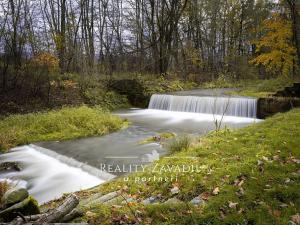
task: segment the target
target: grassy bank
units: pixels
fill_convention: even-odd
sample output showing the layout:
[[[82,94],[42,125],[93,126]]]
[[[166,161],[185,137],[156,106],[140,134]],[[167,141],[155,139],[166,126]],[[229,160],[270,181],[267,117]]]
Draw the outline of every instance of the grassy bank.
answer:
[[[173,155],[177,159],[171,158],[163,158],[142,172],[129,175],[128,182],[121,178],[85,192],[81,192],[82,196],[90,196],[96,193],[107,193],[121,189],[125,198],[131,198],[131,202],[115,202],[111,205],[93,204],[88,207],[82,206],[86,213],[82,220],[87,221],[91,224],[138,223],[145,224],[276,224],[288,224],[300,210],[300,154],[299,147],[300,125],[300,108],[285,113],[276,115],[263,122],[235,131],[225,130],[200,138],[189,147]],[[157,168],[166,168],[167,165],[176,166],[198,166],[198,171],[190,173],[179,172],[173,169],[169,171],[161,170],[157,171]],[[139,202],[151,196],[159,198],[158,204],[145,205]],[[177,177],[177,181],[156,181],[147,179],[155,177]],[[201,202],[200,206],[194,206],[188,202],[196,196],[200,196]],[[172,197],[176,197],[181,202],[174,204],[165,204],[161,203]],[[175,186],[180,191],[173,195],[171,191]],[[145,176],[148,181],[136,180]]]
[[[102,135],[121,129],[126,123],[116,116],[111,115],[110,113],[98,108],[91,108],[84,106],[74,108],[63,108],[59,110],[55,110],[41,113],[33,113],[21,115],[14,115],[7,117],[0,121],[0,150],[6,150],[15,146],[41,141],[58,140],[63,140],[98,135]]]
[[[249,83],[245,83],[242,87],[241,85],[241,90],[230,92],[227,94],[243,96],[256,97],[266,97],[274,94],[278,91],[283,89],[288,86],[292,85],[293,81],[292,79],[284,78],[276,78],[278,79],[262,80],[258,80],[250,81]]]

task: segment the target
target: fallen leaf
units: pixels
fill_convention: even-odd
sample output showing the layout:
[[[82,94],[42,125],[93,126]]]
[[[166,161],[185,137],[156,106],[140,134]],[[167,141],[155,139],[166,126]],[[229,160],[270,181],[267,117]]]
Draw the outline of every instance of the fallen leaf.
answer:
[[[238,204],[239,203],[236,203],[229,201],[229,206],[228,204],[229,208],[236,209],[236,208]]]
[[[291,215],[291,219],[294,223],[299,224],[300,224],[300,214],[298,213],[296,214],[292,216]]]
[[[279,217],[281,215],[281,211],[277,210],[272,210],[270,207],[268,211],[269,213],[269,214],[275,217]]]
[[[220,191],[219,188],[220,187],[216,187],[212,192],[213,195],[218,195]]]
[[[237,190],[236,195],[240,197],[244,195],[245,192],[243,188],[241,186],[238,191]]]
[[[200,194],[201,199],[204,199],[202,200],[207,201],[211,195],[209,192],[204,192]]]
[[[244,212],[245,211],[242,207],[238,212],[238,214],[240,214]]]
[[[180,189],[176,186],[170,190],[172,194],[176,194],[180,192]]]
[[[281,206],[280,207],[284,208],[289,206],[288,205],[288,204],[283,203],[279,205]]]
[[[300,159],[292,158],[291,161],[297,164],[300,164]]]

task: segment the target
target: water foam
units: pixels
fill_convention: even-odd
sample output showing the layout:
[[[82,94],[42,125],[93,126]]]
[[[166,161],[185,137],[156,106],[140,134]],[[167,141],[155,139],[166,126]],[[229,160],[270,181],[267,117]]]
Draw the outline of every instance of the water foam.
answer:
[[[1,155],[0,158],[1,162],[19,162],[23,170],[19,171],[9,171],[0,175],[0,179],[8,179],[16,184],[23,184],[19,186],[26,186],[31,194],[37,199],[39,203],[44,203],[48,201],[59,197],[66,193],[78,191],[84,189],[90,188],[105,182],[105,179],[102,179],[97,176],[91,174],[91,173],[95,174],[97,169],[82,165],[80,166],[76,166],[80,164],[74,160],[70,159],[67,160],[69,164],[61,162],[67,158],[49,150],[41,149],[34,145],[12,148],[9,153]],[[93,171],[90,173],[84,170]],[[70,166],[71,163],[74,166]]]
[[[171,95],[155,94],[151,96],[148,108],[150,109],[154,109],[172,111],[188,112],[219,115],[224,115],[240,117],[245,117],[256,118],[257,110],[257,100],[253,98],[223,97],[218,97],[202,96],[204,97],[196,96],[181,96]]]

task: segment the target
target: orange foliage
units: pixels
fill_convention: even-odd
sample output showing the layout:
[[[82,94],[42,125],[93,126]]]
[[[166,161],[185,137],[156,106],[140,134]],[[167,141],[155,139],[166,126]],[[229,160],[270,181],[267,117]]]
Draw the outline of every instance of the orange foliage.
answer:
[[[271,18],[268,19],[263,22],[261,27],[261,31],[265,33],[261,39],[254,42],[257,48],[256,52],[260,54],[249,62],[255,65],[264,65],[267,71],[275,74],[278,73],[282,75],[288,76],[294,65],[295,57],[296,50],[292,43],[292,27],[291,22],[281,17],[278,13],[274,13]]]
[[[46,52],[42,52],[34,56],[31,61],[31,64],[40,67],[48,68],[49,72],[53,72],[57,70],[59,66],[59,62],[58,58],[51,54]]]

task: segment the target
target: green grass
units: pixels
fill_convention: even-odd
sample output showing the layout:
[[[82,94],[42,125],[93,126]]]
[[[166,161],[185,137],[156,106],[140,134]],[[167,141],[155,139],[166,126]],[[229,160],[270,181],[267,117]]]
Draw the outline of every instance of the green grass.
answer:
[[[8,116],[0,121],[0,150],[6,150],[16,146],[40,141],[61,140],[72,139],[82,137],[103,135],[120,129],[127,123],[118,117],[110,114],[110,113],[99,108],[91,108],[84,106],[74,108],[64,108],[47,112]]]
[[[188,165],[199,166],[199,171],[191,173],[179,173],[173,170],[169,172],[165,171],[158,173],[154,170],[155,164],[148,167],[146,171],[128,175],[129,180],[125,182],[122,177],[85,192],[84,197],[97,192],[106,193],[124,188],[124,195],[130,195],[138,201],[131,205],[131,209],[124,204],[119,207],[106,205],[96,205],[84,209],[87,213],[81,220],[89,221],[89,224],[113,224],[117,220],[129,223],[140,219],[145,224],[261,224],[287,224],[291,217],[300,211],[300,153],[299,148],[300,126],[300,109],[298,108],[289,112],[278,114],[264,121],[239,130],[225,130],[210,133],[208,136],[199,138],[187,149],[172,155],[177,159],[163,158],[157,162],[158,168],[169,165],[179,166]],[[175,196],[184,202],[176,205],[156,204],[147,206],[140,204],[139,200],[152,196],[161,195],[161,199],[167,199],[173,196],[170,190],[175,186],[179,187],[180,192]],[[154,175],[169,177],[177,175],[178,181],[144,181],[135,182],[136,177],[153,177]],[[187,203],[196,196],[200,196],[205,201],[204,205],[195,207]],[[131,210],[135,211],[138,216],[133,216]]]
[[[286,78],[281,77],[281,78],[265,80],[255,80],[247,82],[246,81],[241,85],[239,86],[242,90],[229,92],[228,94],[235,95],[243,96],[256,97],[260,98],[261,97],[267,97],[274,94],[279,90],[281,90],[285,87],[292,85],[293,81],[292,79]]]

